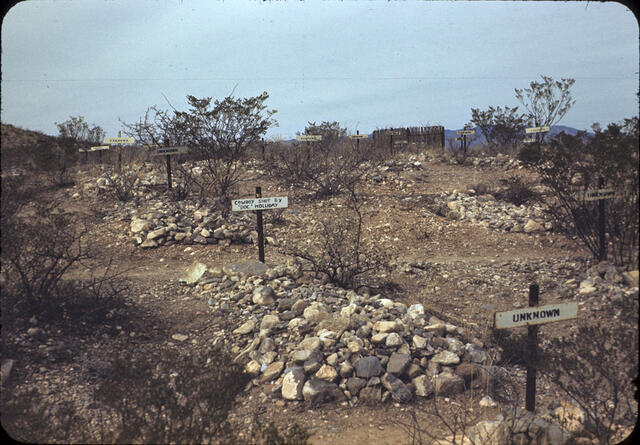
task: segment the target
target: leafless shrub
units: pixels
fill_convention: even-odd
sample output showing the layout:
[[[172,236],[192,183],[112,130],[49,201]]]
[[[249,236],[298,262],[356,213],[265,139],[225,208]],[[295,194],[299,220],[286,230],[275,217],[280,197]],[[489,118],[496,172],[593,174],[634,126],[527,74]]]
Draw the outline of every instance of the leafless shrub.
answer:
[[[604,444],[616,442],[622,438],[618,435],[623,431],[632,429],[637,419],[637,399],[634,403],[634,383],[637,396],[638,360],[637,299],[630,298],[603,310],[596,325],[579,319],[577,329],[567,336],[551,339],[549,345],[542,352],[542,370],[558,389],[576,402],[586,415],[585,429]]]
[[[364,278],[371,272],[381,273],[390,269],[388,255],[373,246],[366,246],[363,237],[363,218],[360,199],[352,188],[343,209],[339,214],[335,210],[328,212],[322,220],[318,222],[308,243],[301,242],[295,245],[285,248],[285,252],[308,262],[317,276],[324,275],[332,282],[342,287],[355,289],[365,286]]]
[[[273,180],[283,187],[296,188],[313,191],[317,197],[335,196],[355,187],[361,180],[370,164],[366,162],[369,154],[366,143],[360,144],[345,138],[346,129],[340,127],[337,122],[324,122],[319,125],[310,122],[305,129],[305,134],[322,136],[322,140],[310,142],[295,142],[289,145],[281,144],[274,145],[264,163],[264,169]]]
[[[70,401],[62,401],[56,405],[52,405],[45,402],[36,388],[32,388],[26,392],[18,393],[13,387],[3,388],[1,393],[2,415],[2,425],[9,436],[15,440],[26,443],[71,443],[83,423],[73,405]]]
[[[34,315],[45,319],[52,323],[60,322],[73,326],[78,320],[94,321],[104,317],[108,311],[122,305],[121,297],[126,287],[117,277],[108,263],[102,275],[93,274],[85,282],[70,279],[73,270],[90,260],[94,260],[100,256],[89,249],[87,224],[75,216],[61,212],[55,204],[30,203],[29,211],[23,214],[3,215],[2,228],[2,286],[3,324],[10,327],[17,321],[27,319]],[[4,206],[16,208],[16,204]],[[32,218],[31,211],[38,216]]]
[[[140,180],[142,168],[139,166],[131,165],[122,169],[120,173],[117,173],[111,169],[106,170],[105,176],[108,181],[108,189],[112,197],[119,201],[126,202],[132,200],[136,195],[136,190]]]
[[[531,201],[539,200],[541,195],[534,190],[533,189],[534,182],[525,180],[525,179],[519,176],[512,176],[505,179],[501,179],[500,181],[504,189],[494,194],[496,198],[512,203],[518,206]]]
[[[562,133],[552,137],[547,145],[529,144],[520,151],[519,158],[524,165],[537,173],[542,184],[550,190],[541,203],[554,219],[554,227],[572,236],[576,235],[588,250],[599,260],[610,260],[616,264],[630,269],[637,268],[638,260],[638,155],[638,139],[640,132],[638,118],[634,117],[621,124],[609,124],[605,130],[594,124],[594,135],[590,136],[583,132],[573,135]],[[606,225],[605,229],[608,239],[601,246],[599,224],[600,213],[598,201],[585,200],[585,190],[614,189],[616,197],[605,200]]]
[[[95,398],[102,408],[116,414],[116,429],[111,433],[105,433],[100,442],[135,443],[209,443],[228,428],[226,418],[234,404],[236,396],[243,390],[250,377],[243,373],[242,366],[235,364],[223,350],[203,350],[184,352],[173,350],[167,350],[149,355],[124,354],[113,360],[105,378],[98,386],[95,392]]]

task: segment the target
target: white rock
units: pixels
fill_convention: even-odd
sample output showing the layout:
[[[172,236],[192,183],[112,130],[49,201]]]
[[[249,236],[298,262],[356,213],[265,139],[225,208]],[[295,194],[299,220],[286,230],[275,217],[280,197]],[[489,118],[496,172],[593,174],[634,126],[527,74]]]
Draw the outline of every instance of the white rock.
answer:
[[[245,335],[251,333],[255,328],[255,323],[254,321],[250,319],[240,326],[233,331],[234,334]]]

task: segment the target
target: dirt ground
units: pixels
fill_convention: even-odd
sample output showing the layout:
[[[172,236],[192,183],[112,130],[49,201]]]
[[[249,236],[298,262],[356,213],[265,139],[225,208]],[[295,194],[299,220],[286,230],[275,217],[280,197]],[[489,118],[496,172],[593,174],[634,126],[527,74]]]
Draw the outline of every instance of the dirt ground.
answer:
[[[579,270],[585,271],[590,262],[588,253],[575,242],[555,233],[530,234],[501,232],[462,221],[450,221],[429,211],[426,197],[445,191],[466,190],[482,183],[496,188],[500,179],[522,171],[506,171],[501,167],[463,167],[432,158],[423,162],[423,169],[395,172],[382,184],[367,183],[364,195],[367,235],[391,256],[398,265],[387,278],[396,284],[394,293],[385,296],[411,304],[419,301],[433,314],[472,331],[481,340],[486,333],[494,311],[526,306],[529,285],[536,281],[541,287],[541,304],[566,301],[561,284],[571,278],[579,279],[573,270],[552,267],[555,262],[574,262]],[[91,243],[102,251],[105,258],[112,257],[115,269],[131,282],[126,304],[136,316],[128,325],[108,324],[86,337],[68,338],[46,330],[44,345],[18,332],[21,345],[10,351],[3,351],[3,359],[11,353],[16,361],[13,379],[36,386],[53,397],[61,391],[75,393],[82,406],[90,406],[90,384],[83,373],[85,363],[108,355],[106,351],[149,345],[169,345],[173,332],[187,334],[190,342],[179,347],[195,348],[208,343],[212,331],[225,328],[224,316],[213,315],[202,296],[177,282],[180,275],[195,260],[211,265],[220,265],[241,259],[258,258],[255,245],[175,245],[146,250],[134,246],[127,234],[128,221],[101,218],[113,212],[115,202],[95,197],[70,198],[77,187],[55,191],[66,199],[66,210],[95,217],[96,222],[91,228]],[[347,402],[310,408],[303,403],[266,400],[262,388],[253,388],[243,396],[230,420],[250,424],[253,415],[286,427],[294,421],[310,430],[312,444],[394,444],[411,442],[407,427],[410,409],[428,410],[429,401],[421,401],[411,406],[388,402],[374,406],[350,406]],[[324,208],[318,204],[290,196],[288,209],[319,216]],[[283,192],[261,178],[245,183],[240,194],[249,197],[257,184],[262,186],[264,196],[278,196]],[[537,404],[545,407],[558,398],[548,381],[539,378]],[[572,321],[541,327],[541,339],[566,332]],[[266,265],[282,264],[287,259],[276,247],[267,246]],[[304,236],[304,227],[289,231],[286,224],[276,229],[284,243],[289,236]],[[421,273],[402,273],[402,266],[416,262],[428,263],[429,267]],[[525,370],[515,365],[509,371],[524,386]],[[597,318],[597,312],[582,311],[580,316]],[[498,410],[487,408],[484,417],[491,418]],[[79,269],[73,272],[79,276],[87,272]],[[430,422],[428,417],[419,415],[423,422]]]

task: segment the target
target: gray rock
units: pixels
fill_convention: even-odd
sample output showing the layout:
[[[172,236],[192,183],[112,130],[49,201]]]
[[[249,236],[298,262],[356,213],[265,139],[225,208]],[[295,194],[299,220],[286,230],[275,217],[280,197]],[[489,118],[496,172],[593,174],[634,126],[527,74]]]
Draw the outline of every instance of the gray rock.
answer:
[[[277,378],[281,373],[284,367],[284,363],[281,361],[277,361],[268,365],[261,378],[262,382],[268,382],[273,380]]]
[[[383,372],[382,366],[379,359],[374,356],[369,356],[358,359],[354,364],[355,371],[358,377],[367,378],[378,376]]]
[[[434,392],[434,388],[431,379],[425,375],[420,375],[412,379],[413,384],[415,389],[415,394],[420,397],[428,397]]]
[[[319,379],[313,378],[304,383],[302,393],[304,400],[313,404],[319,404],[345,400],[345,396],[336,384]]]
[[[263,330],[271,329],[279,323],[280,321],[279,317],[276,315],[268,314],[263,317],[263,318],[260,325],[260,329]]]
[[[264,274],[267,270],[267,266],[263,263],[259,261],[255,260],[245,260],[241,261],[227,264],[222,268],[223,272],[228,275],[243,275],[246,277],[254,276],[258,276]],[[214,230],[214,237],[218,238],[217,237]]]
[[[508,427],[506,423],[498,420],[484,420],[469,428],[468,436],[472,443],[485,444],[506,445],[510,444]]]
[[[282,398],[286,400],[302,400],[303,396],[302,392],[305,381],[305,371],[300,367],[295,367],[285,374],[282,383],[282,391],[281,389]]]
[[[245,335],[251,333],[255,328],[255,322],[250,319],[233,331],[234,334]]]
[[[446,350],[448,351],[442,351],[435,355],[432,359],[433,363],[438,363],[442,365],[455,365],[460,363],[460,357],[456,353]]]
[[[133,219],[130,224],[130,229],[133,234],[137,233],[149,231],[151,228],[151,224],[149,221],[138,219]]]
[[[408,354],[397,353],[393,353],[390,357],[387,366],[387,373],[398,375],[403,374],[408,367],[412,357]]]
[[[388,334],[385,340],[385,343],[387,347],[391,348],[395,348],[401,345],[402,345],[403,341],[402,337],[397,333],[393,332]]]
[[[158,242],[154,240],[146,240],[140,244],[140,247],[143,248],[153,248],[158,247]]]
[[[363,379],[356,377],[351,377],[347,379],[346,386],[352,395],[358,395],[361,389],[365,387],[367,382],[365,379]]]
[[[412,398],[412,393],[404,383],[399,379],[392,374],[386,373],[381,377],[381,381],[384,387],[391,393],[393,398],[398,401],[402,403],[408,403]]]
[[[375,386],[368,386],[361,389],[358,396],[359,396],[360,400],[371,403],[379,402],[381,399],[381,385]]]
[[[465,383],[463,378],[457,375],[448,373],[441,373],[433,378],[434,387],[435,391],[438,396],[446,396],[455,394],[463,392],[465,388]]]
[[[190,286],[194,285],[204,276],[207,271],[207,266],[203,263],[196,261],[194,261],[185,271],[183,276],[178,280],[181,282],[186,284]]]
[[[162,237],[167,233],[167,229],[166,227],[162,227],[162,228],[157,229],[148,233],[147,232],[146,240],[155,240],[158,238]]]
[[[261,305],[269,305],[274,303],[275,291],[269,286],[260,286],[254,289],[254,290],[252,299],[253,303]]]
[[[334,382],[338,377],[338,373],[335,368],[329,365],[325,364],[320,367],[320,368],[315,374],[316,378],[330,382]]]

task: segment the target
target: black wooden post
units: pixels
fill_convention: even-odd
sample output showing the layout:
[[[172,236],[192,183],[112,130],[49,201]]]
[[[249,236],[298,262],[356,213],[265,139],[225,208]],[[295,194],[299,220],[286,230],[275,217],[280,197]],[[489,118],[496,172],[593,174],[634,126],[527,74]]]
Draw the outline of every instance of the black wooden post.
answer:
[[[359,139],[360,141],[359,137],[357,138],[356,139],[356,143],[358,151],[359,153]],[[357,130],[356,133],[356,135],[359,135],[359,130]]]
[[[390,149],[392,155],[394,153],[393,146],[393,126],[390,131]]]
[[[598,199],[599,225],[599,260],[602,261],[606,260],[606,248],[605,225],[605,204],[604,199]],[[604,185],[604,178],[600,176],[598,183],[598,188],[602,189]]]
[[[265,147],[264,138],[261,138],[261,150],[262,158],[264,161],[265,157]]]
[[[167,181],[168,189],[171,190],[172,188],[172,181],[171,168],[171,164],[170,155],[167,155],[166,158],[167,179]]]
[[[535,412],[536,377],[537,367],[537,339],[538,325],[528,326],[527,349],[528,356],[526,382],[526,411]],[[538,284],[531,284],[529,291],[529,307],[534,307],[538,305],[539,289]]]
[[[262,210],[256,210],[257,218],[258,245],[259,261],[264,263],[265,259],[264,252],[264,242],[263,223],[263,219]],[[261,198],[261,187],[257,185],[256,190],[256,198]]]
[[[117,147],[118,156],[117,163],[117,170],[119,174],[121,171],[121,144],[118,144]],[[121,131],[119,131],[118,134],[118,138],[122,137],[121,136]]]

